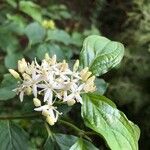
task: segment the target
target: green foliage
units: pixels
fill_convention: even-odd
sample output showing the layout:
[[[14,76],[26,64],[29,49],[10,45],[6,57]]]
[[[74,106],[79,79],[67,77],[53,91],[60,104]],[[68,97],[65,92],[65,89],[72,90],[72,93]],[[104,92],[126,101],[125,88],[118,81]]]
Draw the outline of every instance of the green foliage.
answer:
[[[46,9],[48,10],[45,10],[45,15],[49,16],[51,18],[56,20],[71,19],[72,15],[71,17],[71,11],[70,13],[68,9],[65,5],[61,4],[59,5],[53,4],[51,5]]]
[[[137,145],[140,133],[140,131],[138,127],[128,120],[124,114],[118,110],[112,102],[108,99],[102,96],[94,94],[85,94],[81,97],[83,97],[84,102],[82,106],[82,116],[87,126],[103,136],[107,142],[107,143],[111,149],[123,149],[136,150],[138,149],[138,145]]]
[[[109,84],[105,82],[105,80],[97,78],[95,80],[95,84],[97,88],[96,92],[102,95],[106,92],[108,85]]]
[[[37,58],[41,59],[40,60],[44,59],[45,53],[47,53],[51,56],[54,56],[52,55],[56,54],[58,59],[61,60],[64,58],[65,58],[65,56],[62,49],[58,46],[60,45],[55,44],[51,44],[46,43],[39,45],[39,47],[37,49],[37,53],[36,51]]]
[[[69,150],[72,145],[76,142],[77,139],[78,138],[72,135],[58,134],[53,134],[53,136],[49,136],[47,139],[45,144],[44,147],[45,150],[49,150],[51,148],[53,150]]]
[[[70,35],[66,32],[62,30],[54,29],[56,30],[48,30],[47,41],[50,40],[54,41],[61,42],[66,45],[69,45],[71,43],[71,39]]]
[[[111,41],[108,39],[107,38],[96,35],[93,35],[86,38],[83,44],[83,47],[81,53],[81,60],[83,67],[84,67],[88,66],[92,73],[98,76],[99,75],[101,75],[105,73],[109,70],[114,67],[118,64],[119,64],[123,56],[124,52],[124,48],[122,44],[118,42],[115,42]]]
[[[14,97],[15,97],[16,93],[12,91],[15,87],[16,89],[17,83],[17,82],[10,74],[6,74],[5,73],[4,78],[0,85],[0,100],[2,101],[10,99]]]
[[[31,45],[34,44],[36,44],[42,42],[45,37],[45,30],[39,23],[35,22],[30,24],[25,28],[25,33],[27,36]]]
[[[90,149],[95,150],[99,150],[90,142],[82,139],[78,139],[76,143],[69,149],[72,150],[92,150]]]
[[[5,58],[5,66],[8,68],[16,69],[17,67],[17,63],[19,59],[20,61],[21,57],[22,59],[23,57],[22,53],[13,53],[11,54],[12,53],[8,54]]]
[[[27,150],[28,148],[27,135],[24,130],[13,123],[9,121],[1,121],[0,124],[0,141],[1,145],[0,148],[3,150]]]
[[[35,20],[41,22],[42,20],[42,16],[40,7],[36,4],[30,1],[20,1],[19,4],[19,9],[23,12],[31,17]]]

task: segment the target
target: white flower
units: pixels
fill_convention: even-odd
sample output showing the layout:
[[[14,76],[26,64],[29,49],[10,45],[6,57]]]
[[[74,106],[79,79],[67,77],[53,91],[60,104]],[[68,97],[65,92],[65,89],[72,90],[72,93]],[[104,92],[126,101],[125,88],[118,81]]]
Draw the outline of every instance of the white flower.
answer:
[[[77,84],[72,84],[71,87],[70,91],[71,90],[70,92],[71,94],[67,96],[65,95],[64,94],[64,99],[62,100],[67,101],[72,99],[76,99],[76,101],[81,103],[82,105],[82,99],[80,95],[81,92],[84,87],[84,84],[82,84],[79,86],[75,85]]]
[[[56,107],[55,107],[51,105],[46,105],[33,109],[36,111],[42,111],[42,113],[46,118],[47,122],[51,125],[54,125],[55,121],[56,123],[58,119],[58,117],[61,113],[56,110]]]
[[[47,53],[41,63],[41,64],[36,61],[36,59],[30,63],[26,62],[24,58],[18,61],[18,69],[19,73],[14,70],[10,69],[9,70],[12,75],[16,78],[20,80],[20,85],[14,90],[18,95],[19,93],[20,100],[22,103],[24,95],[28,95],[33,94],[34,98],[33,97],[33,102],[36,108],[33,110],[37,111],[41,111],[43,116],[45,116],[47,121],[50,125],[54,125],[55,123],[58,119],[58,117],[61,113],[58,112],[54,106],[56,101],[61,101],[68,104],[70,106],[74,105],[76,102],[83,103],[82,100],[81,93],[89,92],[93,92],[96,88],[94,84],[95,76],[91,76],[92,73],[89,71],[88,67],[85,68],[80,71],[78,71],[79,65],[79,60],[76,61],[72,69],[71,70],[68,64],[64,59],[62,62],[57,62],[56,58],[56,54],[51,58]],[[41,97],[40,100],[36,97]]]

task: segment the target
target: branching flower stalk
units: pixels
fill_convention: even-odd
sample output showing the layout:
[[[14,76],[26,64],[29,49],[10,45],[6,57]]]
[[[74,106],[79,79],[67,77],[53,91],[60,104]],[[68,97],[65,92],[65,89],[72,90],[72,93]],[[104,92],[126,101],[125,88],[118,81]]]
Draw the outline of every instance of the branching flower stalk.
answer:
[[[15,78],[19,80],[19,84],[17,88],[13,90],[19,95],[21,103],[23,100],[24,95],[29,95],[33,94],[34,98],[33,97],[33,102],[35,106],[35,111],[41,111],[42,115],[46,117],[46,121],[51,125],[53,125],[57,122],[58,118],[62,113],[58,111],[56,106],[55,104],[58,100],[68,104],[68,106],[71,106],[78,102],[82,104],[82,99],[80,95],[83,93],[93,92],[96,90],[96,86],[94,84],[95,76],[92,76],[92,74],[87,67],[81,70],[79,70],[79,60],[76,61],[72,69],[69,67],[68,63],[64,60],[61,62],[57,62],[55,54],[52,58],[47,54],[45,54],[45,59],[42,60],[41,64],[39,64],[36,60],[36,59],[30,63],[25,60],[24,58],[18,61],[18,72],[12,69],[9,69],[9,71]]]

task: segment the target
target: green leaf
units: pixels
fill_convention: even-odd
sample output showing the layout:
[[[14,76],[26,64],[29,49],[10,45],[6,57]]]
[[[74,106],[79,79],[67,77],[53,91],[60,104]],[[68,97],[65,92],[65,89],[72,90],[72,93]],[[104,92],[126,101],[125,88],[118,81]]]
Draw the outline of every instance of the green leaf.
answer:
[[[51,44],[46,43],[39,45],[39,46],[37,50],[37,54],[36,52],[38,58],[41,60],[45,57],[45,53],[47,53],[51,56],[55,55],[55,53],[57,57],[60,61],[61,60],[65,58],[64,54],[62,50],[58,45],[54,44]]]
[[[69,150],[72,145],[74,144],[77,139],[78,138],[72,135],[59,134],[55,134],[55,138],[57,142],[57,143],[59,146],[61,150]]]
[[[19,4],[19,9],[23,12],[30,16],[31,17],[35,20],[41,22],[42,20],[41,10],[40,6],[30,1],[20,1]]]
[[[44,146],[44,150],[50,150],[48,149],[55,150],[60,150],[56,142],[54,141],[53,140],[51,137],[48,137]]]
[[[72,135],[58,134],[53,134],[53,137],[51,137],[49,136],[44,146],[44,150],[50,150],[48,149],[55,150],[69,150],[72,145],[76,142],[77,138],[77,137]]]
[[[36,22],[34,22],[30,24],[26,27],[25,31],[25,35],[26,34],[29,40],[31,45],[34,44],[42,42],[45,37],[46,32],[44,28],[38,23]]]
[[[23,59],[23,57],[22,53],[9,53],[5,58],[5,65],[7,68],[16,69],[17,67],[18,59],[19,61],[22,57]]]
[[[9,74],[5,74],[4,77],[4,78],[0,85],[0,100],[7,100],[12,98],[15,97],[16,93],[12,91],[13,89],[17,87],[17,83],[16,78],[15,80],[13,76]]]
[[[17,8],[17,4],[16,0],[6,0],[7,3],[11,6],[16,9]]]
[[[0,51],[1,49],[5,52],[7,52],[12,51],[10,52],[15,51],[16,51],[17,47],[18,49],[19,44],[17,39],[10,31],[7,25],[5,28],[4,26],[0,26],[0,36],[1,34],[0,39]]]
[[[111,101],[103,96],[96,94],[83,94],[82,116],[86,125],[87,126],[98,133],[103,136],[107,143],[109,147],[113,150],[138,150],[138,143],[140,132],[139,127],[134,124],[130,121],[127,118],[121,111],[119,111]]]
[[[0,144],[1,142],[0,147],[0,149],[3,150],[28,150],[28,147],[27,136],[24,130],[21,128],[17,126],[13,123],[9,121],[0,121]]]
[[[10,31],[11,32],[16,33],[20,35],[21,35],[25,32],[24,31],[26,25],[26,21],[25,18],[24,18],[20,15],[16,14],[18,15],[7,14],[7,17],[10,22],[8,26]]]
[[[81,33],[77,32],[73,32],[72,35],[72,44],[76,46],[80,46],[78,47],[82,46],[83,39],[83,35]]]
[[[78,139],[78,141],[69,149],[72,150],[98,150],[98,148],[97,148],[90,142],[82,139]]]
[[[53,30],[48,30],[47,40],[49,40],[64,43],[62,44],[69,45],[71,42],[71,38],[69,34],[63,30],[55,29]]]
[[[105,82],[105,80],[97,78],[95,79],[96,91],[96,92],[102,95],[106,92],[108,85],[109,84]]]
[[[83,68],[84,67],[88,66],[92,73],[98,76],[99,75],[101,75],[105,73],[112,68],[119,64],[121,60],[123,57],[124,51],[124,47],[121,43],[112,41],[104,37],[96,35],[91,35],[84,40],[83,47],[80,56],[82,57],[80,57]]]

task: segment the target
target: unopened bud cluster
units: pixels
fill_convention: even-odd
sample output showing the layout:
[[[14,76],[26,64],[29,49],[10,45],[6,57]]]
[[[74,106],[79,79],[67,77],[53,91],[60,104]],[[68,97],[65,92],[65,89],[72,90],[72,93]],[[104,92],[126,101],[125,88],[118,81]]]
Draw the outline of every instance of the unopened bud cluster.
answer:
[[[92,74],[87,67],[80,71],[79,70],[79,61],[77,60],[74,65],[72,71],[69,67],[68,63],[64,60],[61,62],[57,62],[55,54],[51,59],[48,54],[45,54],[45,59],[42,60],[41,64],[39,64],[36,60],[36,59],[31,63],[25,62],[27,61],[23,58],[24,59],[18,61],[18,72],[14,71],[16,70],[9,69],[10,73],[16,78],[19,79],[20,83],[18,87],[13,91],[16,91],[20,98],[20,99],[22,103],[24,95],[29,95],[33,94],[34,98],[33,97],[33,102],[36,108],[33,110],[37,111],[41,111],[44,116],[46,117],[46,121],[51,125],[54,125],[57,120],[59,115],[61,114],[54,105],[57,100],[61,101],[68,104],[68,106],[72,106],[73,105],[77,102],[83,103],[82,101],[81,94],[84,93],[90,92],[94,92],[96,88],[94,84],[95,76],[92,76]]]
[[[55,22],[52,20],[45,20],[42,22],[42,26],[47,29],[55,29],[56,27],[55,26]]]

